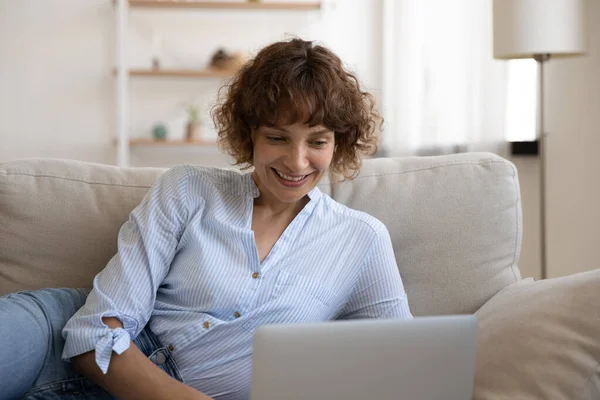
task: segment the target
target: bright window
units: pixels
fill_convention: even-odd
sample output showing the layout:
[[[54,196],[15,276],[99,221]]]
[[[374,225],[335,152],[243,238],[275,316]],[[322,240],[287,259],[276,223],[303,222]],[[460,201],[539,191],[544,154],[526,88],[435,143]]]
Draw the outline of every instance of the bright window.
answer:
[[[536,139],[537,99],[537,62],[532,59],[508,60],[507,79],[506,117],[505,124],[505,138],[509,141],[533,141]]]

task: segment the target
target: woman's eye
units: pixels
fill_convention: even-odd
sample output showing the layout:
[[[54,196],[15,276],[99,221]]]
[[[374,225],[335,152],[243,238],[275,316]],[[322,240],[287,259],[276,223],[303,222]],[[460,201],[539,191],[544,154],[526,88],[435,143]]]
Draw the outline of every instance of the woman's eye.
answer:
[[[314,141],[313,144],[313,146],[318,147],[323,147],[328,144],[327,143],[326,141]]]
[[[267,139],[272,142],[282,142],[284,139],[282,137],[272,136],[268,136]]]

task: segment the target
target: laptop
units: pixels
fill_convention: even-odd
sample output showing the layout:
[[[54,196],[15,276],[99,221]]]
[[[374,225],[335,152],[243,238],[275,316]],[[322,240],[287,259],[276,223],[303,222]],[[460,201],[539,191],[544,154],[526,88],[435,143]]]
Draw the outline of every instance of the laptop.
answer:
[[[250,400],[371,400],[466,400],[472,398],[477,339],[477,321],[474,315],[457,315],[437,317],[418,317],[411,320],[367,320],[339,321],[305,324],[266,325],[258,328],[254,336],[251,390]]]

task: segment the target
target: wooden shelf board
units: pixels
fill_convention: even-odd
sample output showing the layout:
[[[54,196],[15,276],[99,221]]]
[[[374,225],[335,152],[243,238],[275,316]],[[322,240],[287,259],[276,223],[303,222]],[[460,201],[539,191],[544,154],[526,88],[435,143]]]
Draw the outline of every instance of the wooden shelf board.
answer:
[[[129,76],[134,77],[167,77],[184,78],[188,77],[193,78],[226,78],[234,75],[236,71],[212,69],[200,69],[196,70],[190,69],[140,69],[136,68],[129,70]],[[117,76],[117,70],[116,67],[113,71],[113,75]]]
[[[128,141],[130,146],[190,146],[218,147],[216,141],[200,140],[169,139],[163,140],[158,140],[151,138],[132,138]],[[113,141],[117,144],[117,138]]]
[[[129,7],[146,8],[194,8],[217,9],[230,9],[253,10],[317,10],[321,8],[321,2],[317,1],[309,2],[266,2],[258,1],[254,2],[246,1],[233,2],[223,1],[169,0],[129,0]],[[116,4],[116,0],[112,1]]]

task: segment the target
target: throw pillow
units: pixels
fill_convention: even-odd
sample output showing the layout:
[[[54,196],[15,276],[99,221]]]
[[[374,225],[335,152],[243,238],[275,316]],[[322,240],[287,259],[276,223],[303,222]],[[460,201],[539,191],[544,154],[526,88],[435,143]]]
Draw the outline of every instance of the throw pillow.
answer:
[[[600,269],[564,277],[537,281],[526,279],[508,286],[493,297],[476,312],[479,322],[477,365],[473,400],[532,399],[556,399],[583,400],[600,399]]]

